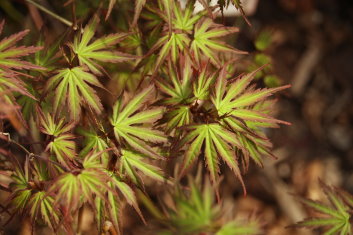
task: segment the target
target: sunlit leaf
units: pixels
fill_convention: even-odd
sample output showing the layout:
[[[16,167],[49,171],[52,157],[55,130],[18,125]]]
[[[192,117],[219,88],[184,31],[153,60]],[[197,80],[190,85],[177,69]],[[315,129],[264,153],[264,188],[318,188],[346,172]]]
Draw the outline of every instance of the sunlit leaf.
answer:
[[[91,22],[83,29],[83,35],[78,35],[74,38],[74,42],[70,45],[77,56],[81,65],[86,65],[93,73],[101,75],[102,73],[102,67],[96,62],[121,62],[129,60],[136,58],[136,57],[131,55],[114,50],[112,47],[124,39],[128,34],[122,33],[117,33],[104,36],[95,40],[91,42],[96,30],[97,26],[99,22],[98,17],[94,16]]]
[[[161,117],[164,108],[155,108],[137,112],[143,105],[151,94],[153,87],[149,87],[138,94],[130,101],[123,106],[121,99],[116,102],[113,109],[113,115],[110,121],[114,128],[114,132],[116,137],[119,142],[125,141],[130,146],[137,151],[151,157],[160,157],[158,153],[145,142],[161,143],[166,141],[166,138],[162,132],[152,129],[152,124]]]
[[[100,87],[102,86],[96,77],[81,67],[75,67],[70,69],[70,68],[59,70],[57,75],[49,79],[46,86],[46,90],[49,91],[55,89],[55,95],[53,108],[57,111],[59,107],[62,107],[66,103],[69,109],[71,120],[78,121],[81,115],[81,105],[82,107],[84,102],[98,114],[100,114],[103,108],[99,98],[96,94],[95,90],[89,85]]]
[[[210,60],[215,66],[220,67],[221,63],[218,56],[218,52],[229,53],[246,54],[246,53],[235,49],[231,47],[216,39],[239,31],[239,29],[234,27],[226,27],[216,24],[215,24],[211,19],[207,18],[199,21],[195,26],[193,40],[190,47],[193,53],[195,59],[197,63],[199,63],[206,58]]]

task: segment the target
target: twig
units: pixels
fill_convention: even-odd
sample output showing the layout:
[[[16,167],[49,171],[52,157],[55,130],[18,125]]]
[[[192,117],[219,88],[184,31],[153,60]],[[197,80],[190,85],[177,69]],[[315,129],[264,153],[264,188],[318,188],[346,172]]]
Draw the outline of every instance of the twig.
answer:
[[[35,2],[31,0],[24,0],[27,2],[33,5],[42,11],[53,17],[61,22],[66,25],[70,27],[74,26],[72,25],[74,24],[70,21],[60,16],[46,8]]]
[[[10,138],[10,134],[8,133],[0,132],[0,134],[1,134],[8,137],[7,141],[11,144],[13,144],[20,148],[22,150],[28,155],[30,159],[33,158],[33,157],[43,161],[49,162],[53,164],[62,168],[63,170],[68,171],[69,171],[66,167],[62,165],[57,162],[51,160],[42,156],[35,154],[29,151],[22,145],[15,141]]]

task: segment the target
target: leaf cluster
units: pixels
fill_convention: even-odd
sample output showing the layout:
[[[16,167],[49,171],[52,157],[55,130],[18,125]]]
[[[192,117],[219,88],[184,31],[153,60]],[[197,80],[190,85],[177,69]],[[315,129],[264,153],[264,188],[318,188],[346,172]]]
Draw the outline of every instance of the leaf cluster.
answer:
[[[108,221],[114,224],[111,233],[121,233],[121,213],[125,204],[131,205],[141,218],[145,221],[138,204],[137,195],[147,198],[148,187],[157,184],[166,188],[185,176],[193,173],[192,167],[197,162],[203,162],[207,167],[211,180],[202,189],[191,179],[188,193],[179,185],[173,193],[173,208],[167,208],[168,213],[158,217],[174,230],[188,234],[198,231],[214,232],[218,235],[235,234],[255,234],[259,231],[256,223],[247,223],[230,220],[220,224],[221,210],[212,199],[224,165],[231,169],[244,188],[243,174],[252,160],[261,167],[263,156],[271,156],[271,143],[264,133],[264,128],[274,128],[281,124],[289,124],[271,116],[274,100],[268,98],[289,86],[262,89],[254,81],[255,74],[263,68],[247,73],[236,72],[238,62],[246,52],[238,50],[225,42],[224,37],[240,31],[235,27],[227,27],[215,22],[215,13],[219,8],[211,7],[204,1],[205,10],[194,13],[194,0],[189,0],[184,8],[178,1],[168,0],[144,1],[136,0],[134,14],[119,21],[125,30],[109,29],[110,34],[103,34],[109,25],[100,20],[102,16],[114,26],[115,1],[109,1],[108,13],[97,14],[81,27],[68,29],[68,33],[51,43],[41,36],[36,46],[15,46],[29,31],[24,31],[0,40],[0,87],[1,121],[1,137],[7,130],[16,138],[4,137],[16,150],[16,155],[6,152],[12,167],[11,184],[4,187],[11,193],[5,209],[12,214],[16,213],[29,215],[35,225],[37,221],[43,221],[55,231],[71,234],[77,229],[76,218],[87,205],[93,209],[98,232],[106,232],[103,225]],[[9,121],[16,130],[13,134],[10,128],[2,127]],[[231,1],[220,1],[221,8],[228,5]],[[118,1],[123,8],[131,2]],[[240,1],[231,2],[241,9]],[[0,23],[0,32],[4,24]]]

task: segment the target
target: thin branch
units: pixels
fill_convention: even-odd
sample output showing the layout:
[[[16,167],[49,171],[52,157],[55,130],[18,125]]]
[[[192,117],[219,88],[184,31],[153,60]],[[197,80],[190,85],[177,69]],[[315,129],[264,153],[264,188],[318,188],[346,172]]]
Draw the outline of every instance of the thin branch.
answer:
[[[72,25],[74,24],[70,21],[60,16],[46,8],[35,2],[31,0],[24,0],[27,2],[38,8],[40,10],[44,12],[49,15],[58,20],[64,24],[70,27],[74,26]]]
[[[10,134],[8,133],[0,132],[0,134],[1,134],[8,137],[7,142],[8,142],[15,145],[25,152],[29,157],[31,159],[32,157],[44,161],[49,162],[53,164],[62,168],[63,170],[68,171],[69,171],[66,167],[57,162],[51,160],[47,158],[33,153],[29,151],[22,145],[15,141],[10,138]]]

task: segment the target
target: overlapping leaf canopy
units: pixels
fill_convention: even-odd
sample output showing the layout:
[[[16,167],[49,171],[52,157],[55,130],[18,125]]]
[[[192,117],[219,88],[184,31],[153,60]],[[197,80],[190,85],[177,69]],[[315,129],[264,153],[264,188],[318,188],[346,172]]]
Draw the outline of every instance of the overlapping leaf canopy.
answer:
[[[125,31],[119,30],[112,24],[104,25],[114,33],[101,35],[103,29],[97,15],[78,30],[62,37],[43,51],[35,54],[35,63],[48,69],[44,72],[37,72],[41,68],[21,58],[38,51],[40,47],[14,46],[28,31],[23,31],[0,41],[0,101],[17,107],[17,98],[22,106],[30,132],[22,141],[36,144],[17,145],[26,155],[24,168],[17,164],[13,174],[12,206],[15,211],[28,213],[33,220],[40,218],[56,231],[62,224],[66,233],[72,233],[74,217],[86,203],[93,209],[100,233],[106,221],[112,222],[116,231],[120,231],[120,214],[125,201],[144,219],[139,208],[136,191],[142,198],[147,191],[145,186],[156,184],[172,185],[172,176],[180,178],[189,173],[193,165],[199,161],[206,164],[212,183],[217,183],[223,161],[232,171],[244,187],[241,164],[247,166],[250,158],[262,166],[262,156],[270,154],[271,143],[265,136],[263,128],[288,123],[275,119],[270,115],[273,101],[267,98],[288,87],[259,88],[253,81],[256,71],[246,74],[235,73],[241,55],[245,53],[226,43],[225,36],[238,32],[238,28],[225,26],[215,23],[215,7],[208,7],[207,1],[202,1],[207,9],[194,13],[194,1],[188,1],[184,9],[178,2],[170,0],[148,1],[135,0],[135,13],[125,21]],[[203,191],[191,183],[191,193],[176,199],[175,206],[168,218],[178,228],[185,226],[191,231],[212,231],[219,235],[247,232],[251,234],[258,232],[257,225],[251,226],[241,225],[233,220],[212,230],[208,226],[220,213],[213,203],[212,187],[208,184]],[[105,16],[107,21],[115,17],[113,13],[116,1],[109,1],[108,10]],[[220,1],[221,6],[226,6],[231,1]],[[126,80],[134,85],[125,87]],[[19,71],[30,70],[27,75]],[[234,1],[238,8],[240,1]]]

